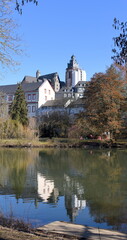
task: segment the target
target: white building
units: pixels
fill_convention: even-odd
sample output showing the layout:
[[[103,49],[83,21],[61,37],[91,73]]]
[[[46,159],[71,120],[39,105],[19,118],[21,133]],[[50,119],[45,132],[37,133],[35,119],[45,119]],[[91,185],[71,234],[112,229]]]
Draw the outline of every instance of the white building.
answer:
[[[28,108],[28,117],[35,117],[36,115],[36,110],[43,104],[48,100],[54,100],[55,98],[55,93],[52,87],[47,79],[46,79],[39,82],[27,82],[23,81],[21,84],[24,91],[27,104]],[[5,94],[7,105],[8,103],[8,111],[14,98],[14,95],[17,89],[18,84],[13,84],[15,85],[10,85],[0,86],[0,93],[1,91],[4,95]]]
[[[74,55],[73,54],[69,63],[68,62],[68,67],[66,68],[66,72],[65,79],[67,88],[68,87],[73,87],[80,81],[86,81],[86,72],[84,70],[80,69],[78,64],[76,60]]]
[[[50,180],[47,180],[44,176],[39,173],[37,175],[38,189],[38,193],[39,197],[43,199],[44,202],[47,202],[49,198],[54,190],[54,182]]]

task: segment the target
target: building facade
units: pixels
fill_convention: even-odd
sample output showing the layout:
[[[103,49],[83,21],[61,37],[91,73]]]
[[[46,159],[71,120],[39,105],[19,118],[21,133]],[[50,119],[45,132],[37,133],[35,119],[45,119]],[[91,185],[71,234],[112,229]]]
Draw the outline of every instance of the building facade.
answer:
[[[55,98],[55,93],[52,87],[48,81],[49,80],[43,80],[45,81],[37,82],[22,82],[21,84],[24,91],[28,109],[28,117],[35,117],[37,109],[48,100],[54,100]],[[10,85],[0,86],[0,92],[3,93],[4,96],[6,100],[8,110],[8,112],[14,98],[14,95],[17,89],[18,84],[13,84],[15,85]]]
[[[73,101],[77,100],[79,98],[83,98],[84,93],[87,82],[86,79],[86,75],[85,71],[80,68],[78,64],[74,55],[73,54],[68,65],[66,69],[66,75],[65,82],[60,81],[60,79],[58,73],[56,72],[44,75],[41,75],[40,71],[38,70],[37,69],[35,77],[31,76],[25,76],[22,81],[21,84],[24,91],[27,104],[28,108],[28,117],[34,117],[39,116],[37,115],[41,113],[43,114],[47,108],[51,110],[56,109],[60,111],[64,111],[67,106],[68,102],[69,104]],[[7,111],[9,111],[9,109],[14,98],[14,95],[16,91],[18,84],[13,84],[15,85],[10,85],[0,86],[0,91],[4,96],[5,100],[7,104]]]

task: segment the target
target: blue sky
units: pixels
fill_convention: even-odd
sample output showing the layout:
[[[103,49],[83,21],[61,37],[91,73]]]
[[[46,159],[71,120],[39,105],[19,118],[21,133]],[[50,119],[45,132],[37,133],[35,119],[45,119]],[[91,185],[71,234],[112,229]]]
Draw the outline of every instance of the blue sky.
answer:
[[[95,72],[104,72],[108,66],[112,63],[111,56],[112,54],[113,42],[112,38],[118,33],[112,27],[114,17],[118,18],[121,21],[127,21],[127,0],[52,0],[38,0],[40,4],[36,7],[33,3],[26,4],[23,8],[23,13],[20,17],[16,11],[14,16],[20,26],[17,30],[17,33],[21,36],[22,42],[22,47],[24,50],[24,54],[19,59],[21,64],[16,71],[10,70],[7,69],[0,81],[0,85],[9,84],[14,84],[21,81],[25,75],[35,76],[37,70],[39,69],[42,75],[54,72],[58,72],[61,80],[65,81],[65,70],[70,59],[71,55],[75,55],[80,67],[86,71],[88,81],[91,78]]]

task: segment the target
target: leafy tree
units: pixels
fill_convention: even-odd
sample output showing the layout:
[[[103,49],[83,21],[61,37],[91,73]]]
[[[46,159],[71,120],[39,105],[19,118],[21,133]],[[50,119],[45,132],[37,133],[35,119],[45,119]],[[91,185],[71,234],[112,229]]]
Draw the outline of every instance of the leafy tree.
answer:
[[[105,132],[110,132],[111,136],[113,134],[119,133],[119,132],[122,127],[122,122],[121,118],[122,116],[122,112],[121,107],[124,102],[123,89],[123,82],[124,81],[120,80],[120,75],[116,70],[114,66],[111,66],[111,67],[107,69],[106,73],[96,73],[91,80],[89,84],[86,88],[86,90],[84,94],[85,100],[84,102],[85,112],[84,112],[87,129],[89,129],[92,133],[97,134],[102,134]]]
[[[25,126],[28,125],[28,119],[27,112],[28,112],[27,108],[27,104],[25,99],[25,95],[23,90],[21,84],[18,84],[17,90],[16,90],[14,98],[10,111],[10,115],[13,120],[17,120],[18,121],[23,125]]]
[[[48,115],[44,115],[41,119],[41,122],[39,128],[39,133],[40,137],[67,137],[68,135],[68,128],[70,124],[69,118],[68,114],[64,113],[56,112],[54,112]]]
[[[115,29],[115,30],[119,31],[119,35],[118,36],[113,38],[115,47],[112,51],[113,51],[114,55],[112,58],[115,62],[121,65],[125,65],[127,62],[127,22],[121,22],[117,19],[115,17],[113,26]]]

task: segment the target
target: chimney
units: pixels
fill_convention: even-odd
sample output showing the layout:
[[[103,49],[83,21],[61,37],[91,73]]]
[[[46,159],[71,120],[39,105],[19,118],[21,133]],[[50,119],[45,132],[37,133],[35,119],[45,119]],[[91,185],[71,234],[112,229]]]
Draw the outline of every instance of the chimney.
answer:
[[[36,73],[36,78],[38,79],[39,78],[41,74],[39,70],[37,70]]]

